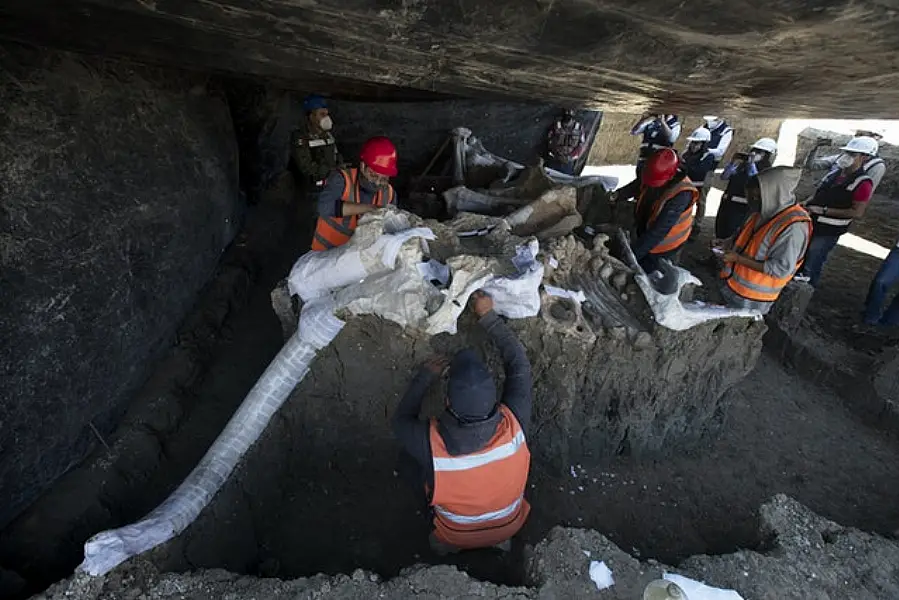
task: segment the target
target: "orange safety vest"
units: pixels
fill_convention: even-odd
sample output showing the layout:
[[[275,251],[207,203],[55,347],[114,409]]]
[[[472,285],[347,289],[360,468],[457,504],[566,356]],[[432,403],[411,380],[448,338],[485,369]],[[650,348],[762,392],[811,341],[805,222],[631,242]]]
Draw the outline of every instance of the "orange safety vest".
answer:
[[[524,496],[530,461],[530,455],[523,431],[511,410],[506,405],[500,405],[501,419],[494,436],[482,450],[474,453],[454,456],[449,454],[438,430],[437,419],[432,419],[430,425],[430,440],[434,473],[434,489],[429,502],[434,509],[434,535],[440,542],[461,549],[483,548],[493,546],[508,540],[520,530],[529,515],[530,507]]]
[[[785,229],[794,223],[805,223],[811,239],[812,223],[810,215],[803,207],[794,204],[778,213],[756,231],[755,226],[760,216],[759,213],[752,214],[743,225],[735,240],[733,251],[763,263],[777,239]],[[725,280],[727,285],[733,292],[746,299],[761,302],[772,302],[777,299],[781,290],[792,278],[803,262],[804,250],[792,272],[783,277],[776,277],[733,262],[725,263],[719,276]]]
[[[651,227],[661,213],[666,203],[675,196],[684,191],[691,191],[691,202],[687,209],[681,214],[678,220],[670,230],[666,236],[657,246],[650,250],[650,254],[664,254],[679,249],[689,238],[694,220],[693,209],[699,198],[699,193],[695,184],[686,176],[684,179],[664,191],[653,207],[648,223],[647,228]],[[641,205],[646,197],[647,187],[642,185],[636,208],[637,214],[641,213]]]
[[[351,238],[358,222],[358,215],[341,217],[331,217],[323,216],[318,218],[311,248],[314,251],[326,250],[343,245]],[[353,202],[357,204],[361,202],[361,195],[360,184],[358,180],[358,168],[338,170],[344,180],[344,186],[340,202]],[[379,189],[374,196],[372,205],[379,208],[395,202],[395,192],[392,186],[388,184],[386,188]]]

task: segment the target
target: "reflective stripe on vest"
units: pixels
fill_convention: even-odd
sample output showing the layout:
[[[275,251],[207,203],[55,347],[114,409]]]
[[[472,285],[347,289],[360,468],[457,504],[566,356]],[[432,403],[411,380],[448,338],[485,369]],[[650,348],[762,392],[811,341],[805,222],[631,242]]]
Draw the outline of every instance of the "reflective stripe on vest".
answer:
[[[515,416],[507,406],[500,405],[501,418],[494,435],[482,451],[458,456],[449,455],[435,419],[431,421],[429,431],[434,472],[434,486],[430,501],[434,509],[434,534],[439,541],[457,548],[473,548],[493,546],[510,538],[522,527],[531,509],[524,496],[529,467],[530,455],[523,432]]]
[[[351,237],[357,225],[358,219],[357,215],[342,217],[319,217],[315,228],[311,249],[315,251],[327,250],[345,244]],[[344,185],[340,200],[346,202],[361,203],[361,195],[360,184],[358,180],[358,169],[348,169],[338,171],[343,177]],[[392,186],[387,185],[387,202],[383,201],[385,197],[384,189],[379,189],[373,198],[372,206],[380,207],[393,202],[395,194]]]
[[[694,220],[693,209],[699,198],[699,192],[691,180],[685,176],[683,180],[665,190],[655,204],[648,222],[647,228],[651,227],[661,213],[666,203],[680,193],[686,191],[691,192],[691,201],[686,210],[682,212],[677,221],[669,231],[664,239],[654,248],[650,250],[650,254],[664,254],[676,250],[688,240]],[[644,187],[637,201],[637,214],[641,211],[641,204],[644,200],[648,188]]]
[[[817,223],[821,224],[837,226],[847,226],[852,223],[853,219],[849,218],[835,218],[823,216],[818,216]]]
[[[790,226],[795,223],[805,223],[808,228],[807,246],[812,230],[811,217],[801,206],[793,205],[781,211],[760,228],[753,231],[760,215],[756,212],[748,218],[737,235],[734,245],[734,252],[760,262],[764,262],[779,236]],[[733,292],[746,299],[761,302],[772,302],[776,300],[784,286],[790,281],[803,262],[806,246],[801,254],[793,270],[784,277],[775,277],[766,273],[754,270],[747,266],[733,262],[725,263],[719,276],[726,280],[727,285]]]
[[[478,524],[499,519],[503,519],[513,514],[520,508],[523,498],[517,498],[513,503],[499,510],[470,516],[458,515],[447,510],[439,506],[435,506],[435,510],[440,516],[459,525]]]
[[[519,430],[509,442],[496,447],[484,453],[459,456],[433,457],[434,472],[455,471],[462,471],[487,465],[495,461],[510,457],[518,451],[525,442],[524,432]]]
[[[820,184],[810,204],[832,208],[847,209],[852,207],[853,203],[852,196],[857,187],[864,181],[873,181],[862,166],[843,181],[838,184],[835,182],[841,171],[836,168],[826,175]],[[819,233],[829,235],[841,235],[847,231],[852,223],[853,219],[829,217],[813,213],[812,218],[814,226],[824,225],[835,229],[823,228]]]
[[[725,199],[732,202],[742,204],[748,204],[748,202],[747,198],[738,196],[726,196]]]

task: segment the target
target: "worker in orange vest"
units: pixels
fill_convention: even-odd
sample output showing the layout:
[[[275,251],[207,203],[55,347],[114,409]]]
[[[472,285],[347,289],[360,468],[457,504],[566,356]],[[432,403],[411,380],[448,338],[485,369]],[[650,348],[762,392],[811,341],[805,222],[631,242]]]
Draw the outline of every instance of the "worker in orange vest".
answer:
[[[722,282],[722,294],[729,307],[760,310],[763,314],[768,312],[782,290],[801,266],[811,238],[812,222],[809,213],[801,206],[795,203],[794,190],[802,173],[800,169],[789,167],[772,167],[747,180],[746,189],[750,215],[733,237],[724,240],[718,239],[712,241],[712,251],[721,257],[723,265],[720,275]]]
[[[492,374],[481,358],[471,348],[457,353],[450,362],[445,358],[431,359],[419,370],[397,408],[393,420],[393,429],[402,447],[399,472],[423,491],[431,508],[432,524],[431,545],[439,553],[496,546],[508,550],[510,538],[520,530],[529,515],[530,507],[524,496],[529,469],[530,455],[526,440],[532,409],[532,377],[530,365],[521,342],[493,310],[493,299],[479,290],[472,297],[470,304],[480,323],[497,346],[503,359],[506,374],[501,401],[497,402],[496,388]],[[418,418],[425,393],[434,381],[447,370],[449,374],[445,411],[438,417],[425,422]]]
[[[396,194],[388,179],[397,175],[397,153],[394,145],[387,137],[374,137],[365,142],[361,150],[359,168],[339,169],[330,175],[318,198],[319,216],[313,238],[311,249],[315,251],[327,250],[345,244],[351,237],[357,225],[358,216],[396,203]]]
[[[636,235],[630,246],[642,268],[648,273],[657,270],[660,259],[667,259],[676,263],[681,248],[688,239],[693,225],[694,209],[699,197],[699,191],[689,178],[676,152],[669,147],[653,153],[647,160],[639,178],[611,194],[610,201],[627,200],[636,197],[635,216],[634,220]]]

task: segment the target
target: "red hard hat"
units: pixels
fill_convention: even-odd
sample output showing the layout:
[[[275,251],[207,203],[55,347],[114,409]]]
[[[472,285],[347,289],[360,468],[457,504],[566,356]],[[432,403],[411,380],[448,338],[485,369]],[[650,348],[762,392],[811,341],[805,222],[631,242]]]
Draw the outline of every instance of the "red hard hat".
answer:
[[[676,152],[669,148],[664,148],[651,155],[647,160],[642,171],[642,183],[649,187],[661,187],[671,179],[677,171],[679,163],[679,159]]]
[[[397,156],[396,147],[387,137],[377,136],[366,141],[363,146],[360,155],[361,161],[376,173],[389,177],[395,177],[397,174]]]

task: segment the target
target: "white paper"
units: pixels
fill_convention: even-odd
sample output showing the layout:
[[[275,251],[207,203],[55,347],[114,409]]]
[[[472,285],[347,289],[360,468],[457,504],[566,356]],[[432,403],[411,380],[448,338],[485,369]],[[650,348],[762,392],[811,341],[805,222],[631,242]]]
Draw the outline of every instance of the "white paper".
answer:
[[[590,578],[595,584],[598,590],[606,589],[614,585],[614,579],[612,575],[612,571],[606,565],[603,561],[590,561],[589,574]]]
[[[742,596],[737,592],[733,590],[712,587],[705,584],[677,574],[671,573],[665,573],[662,577],[666,580],[676,584],[680,587],[690,600],[744,600]]]
[[[586,297],[583,291],[574,291],[545,284],[542,286],[548,294],[554,296],[568,298],[580,304],[586,301]]]

